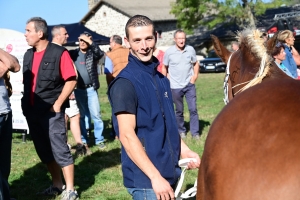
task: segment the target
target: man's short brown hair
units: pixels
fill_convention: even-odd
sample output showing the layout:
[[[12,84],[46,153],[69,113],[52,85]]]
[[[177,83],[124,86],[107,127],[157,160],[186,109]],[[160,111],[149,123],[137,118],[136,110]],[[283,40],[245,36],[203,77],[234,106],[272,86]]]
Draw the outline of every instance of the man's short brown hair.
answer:
[[[117,35],[113,35],[112,38],[113,41],[118,44],[122,45],[122,40],[121,36]]]
[[[153,28],[153,35],[155,35],[154,24],[148,17],[141,15],[136,15],[132,17],[131,17],[126,24],[125,29],[126,37],[129,38],[129,33],[128,31],[129,27],[133,27],[150,26],[150,24]]]

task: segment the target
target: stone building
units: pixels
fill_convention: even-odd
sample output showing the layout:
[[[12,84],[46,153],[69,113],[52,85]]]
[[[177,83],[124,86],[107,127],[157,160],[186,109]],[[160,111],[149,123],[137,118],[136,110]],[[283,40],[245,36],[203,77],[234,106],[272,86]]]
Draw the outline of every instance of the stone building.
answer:
[[[153,0],[149,1],[131,0],[122,1],[118,0],[88,0],[89,12],[82,18],[81,22],[88,28],[102,35],[109,37],[115,34],[119,35],[124,38],[125,34],[125,25],[129,18],[137,14],[148,16],[154,22],[156,31],[158,32],[158,41],[157,46],[160,47],[165,46],[169,46],[173,44],[173,34],[176,29],[176,19],[174,15],[170,13],[171,7],[171,3],[176,1],[174,0]],[[105,51],[106,47],[101,48]]]

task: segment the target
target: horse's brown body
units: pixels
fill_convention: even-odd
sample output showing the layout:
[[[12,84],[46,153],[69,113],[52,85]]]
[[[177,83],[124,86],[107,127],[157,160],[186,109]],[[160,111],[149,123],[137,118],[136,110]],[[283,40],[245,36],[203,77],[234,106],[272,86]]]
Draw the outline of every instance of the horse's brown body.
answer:
[[[300,116],[300,82],[292,79],[280,79],[264,82],[249,89],[234,98],[221,112],[214,121],[211,127],[206,141],[203,155],[198,177],[198,183],[197,200],[271,200],[278,199],[289,200],[300,199],[300,126],[299,122]]]
[[[262,83],[248,89],[236,95],[236,92],[244,85],[229,89],[231,99],[214,121],[207,136],[198,177],[197,200],[271,200],[278,199],[289,200],[300,199],[300,81],[289,78],[274,62],[270,64],[270,69],[267,74]],[[240,49],[232,55],[230,63],[230,76],[229,87],[252,80],[257,72],[260,64],[260,59],[255,58],[245,45],[241,44]],[[216,53],[227,63],[231,53],[217,39],[212,36]]]

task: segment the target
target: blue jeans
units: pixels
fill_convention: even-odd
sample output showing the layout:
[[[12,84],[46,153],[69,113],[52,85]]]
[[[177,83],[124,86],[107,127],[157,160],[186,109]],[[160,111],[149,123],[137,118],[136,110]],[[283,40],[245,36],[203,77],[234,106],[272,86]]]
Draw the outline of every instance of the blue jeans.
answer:
[[[156,194],[155,194],[153,189],[134,188],[127,188],[127,190],[131,196],[132,196],[133,200],[157,200]]]
[[[172,89],[172,91],[173,101],[175,105],[176,121],[177,119],[178,129],[179,133],[186,133],[186,129],[184,126],[184,117],[183,113],[184,109],[183,98],[185,95],[190,115],[190,130],[192,135],[194,136],[199,134],[199,119],[196,102],[196,91],[195,84],[193,84],[189,83],[186,87],[179,89]]]
[[[104,126],[101,118],[100,109],[100,104],[97,91],[92,87],[88,87],[90,88],[82,89],[75,89],[74,91],[77,103],[80,113],[80,126],[82,141],[84,143],[88,143],[89,141],[88,140],[86,127],[85,120],[85,113],[90,113],[92,119],[94,123],[94,129],[95,143],[96,145],[100,143],[104,142],[104,138],[102,135]]]
[[[11,112],[7,114],[0,115],[0,200],[9,200],[10,198],[9,189],[8,178],[10,173],[11,161],[11,157],[12,137],[12,114]]]

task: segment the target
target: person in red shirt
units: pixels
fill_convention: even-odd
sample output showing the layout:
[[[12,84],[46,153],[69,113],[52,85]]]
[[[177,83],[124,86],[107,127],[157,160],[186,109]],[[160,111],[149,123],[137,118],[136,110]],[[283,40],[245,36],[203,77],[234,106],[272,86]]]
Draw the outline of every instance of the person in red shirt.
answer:
[[[91,153],[87,145],[85,146],[82,141],[81,139],[80,122],[80,115],[79,110],[75,96],[74,91],[73,91],[69,97],[69,101],[70,107],[65,109],[65,113],[66,129],[68,130],[67,128],[68,120],[70,120],[70,129],[72,133],[76,143],[76,150],[75,154],[78,156],[79,155],[86,155],[88,149],[88,154],[90,154]],[[62,45],[67,43],[67,40],[69,36],[67,31],[65,27],[61,25],[59,25],[53,27],[51,32],[52,36],[52,43],[62,46]],[[73,64],[75,72],[76,72],[76,70],[74,64]],[[68,142],[68,145],[71,149],[71,146]]]
[[[52,178],[52,185],[48,188],[36,194],[40,195],[57,195],[62,193],[62,200],[78,199],[78,195],[74,188],[74,163],[72,155],[66,142],[66,133],[64,113],[65,108],[69,106],[68,98],[76,85],[76,75],[70,55],[65,48],[47,41],[47,24],[45,20],[39,17],[35,17],[27,20],[25,36],[28,45],[34,47],[26,51],[24,56],[23,71],[23,77],[24,91],[22,101],[22,107],[23,113],[26,118],[29,127],[29,131],[35,146],[36,151],[42,162],[46,164]],[[66,185],[64,188],[63,184],[61,174],[62,169]]]

